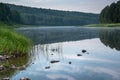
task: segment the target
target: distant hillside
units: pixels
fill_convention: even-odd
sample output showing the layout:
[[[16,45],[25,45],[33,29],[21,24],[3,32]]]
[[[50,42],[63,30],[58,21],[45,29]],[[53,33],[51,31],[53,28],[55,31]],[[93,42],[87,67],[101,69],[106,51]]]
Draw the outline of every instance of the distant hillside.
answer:
[[[10,8],[11,10],[15,10],[19,12],[21,16],[21,19],[23,20],[21,20],[23,24],[34,25],[42,25],[51,26],[49,25],[53,26],[52,25],[56,26],[65,25],[77,25],[75,26],[79,25],[94,24],[100,23],[99,22],[99,15],[97,14],[87,13],[79,12],[65,11],[53,10],[49,9],[37,8],[28,7],[24,6],[20,6],[11,4],[7,4]]]
[[[4,25],[4,23],[7,24],[19,23],[20,25],[21,22],[21,18],[20,20],[21,17],[19,13],[15,10],[12,10],[9,8],[10,7],[3,3],[0,3],[0,26],[2,22]]]

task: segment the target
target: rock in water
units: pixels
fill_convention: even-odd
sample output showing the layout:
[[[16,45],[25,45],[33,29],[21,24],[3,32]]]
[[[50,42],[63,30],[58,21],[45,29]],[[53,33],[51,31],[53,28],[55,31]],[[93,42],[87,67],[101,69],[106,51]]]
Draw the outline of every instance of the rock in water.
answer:
[[[69,64],[73,63],[71,62],[70,60]]]
[[[87,52],[87,51],[83,49],[82,52],[83,53]]]
[[[77,56],[83,56],[81,54],[77,54]]]
[[[50,63],[57,63],[61,61],[58,60],[54,60],[50,61]]]
[[[45,69],[50,69],[50,66],[46,66],[48,67],[45,67]]]

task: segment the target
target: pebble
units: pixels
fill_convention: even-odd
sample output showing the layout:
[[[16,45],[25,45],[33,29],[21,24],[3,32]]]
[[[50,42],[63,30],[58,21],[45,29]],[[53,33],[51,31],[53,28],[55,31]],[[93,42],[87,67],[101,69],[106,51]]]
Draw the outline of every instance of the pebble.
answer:
[[[23,77],[19,80],[31,80],[29,78]]]

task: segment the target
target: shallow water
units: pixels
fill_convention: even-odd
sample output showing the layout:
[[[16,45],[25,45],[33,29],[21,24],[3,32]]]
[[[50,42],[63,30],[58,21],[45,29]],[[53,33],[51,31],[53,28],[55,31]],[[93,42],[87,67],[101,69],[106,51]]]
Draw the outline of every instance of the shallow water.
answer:
[[[30,64],[29,65],[25,70],[21,71],[17,71],[11,78],[11,80],[18,80],[22,77],[28,77],[32,80],[120,80],[120,33],[120,29],[105,29],[87,28],[65,28],[67,29],[59,28],[60,29],[52,28],[38,28],[40,29],[34,28],[35,29],[29,28],[30,29],[24,28],[26,29],[20,29],[20,33],[21,32],[25,35],[34,40],[34,45],[29,54],[30,56],[29,60]],[[49,62],[53,60],[57,60],[61,62],[55,63],[51,63]],[[83,53],[82,51],[84,49],[88,52]],[[83,56],[77,56],[77,54],[81,54]],[[37,35],[38,33],[37,37],[33,37]],[[46,67],[50,67],[48,68],[46,70]],[[30,34],[31,32],[31,35],[27,35]],[[40,40],[38,39],[43,38]],[[71,37],[68,36],[72,35],[71,36]]]

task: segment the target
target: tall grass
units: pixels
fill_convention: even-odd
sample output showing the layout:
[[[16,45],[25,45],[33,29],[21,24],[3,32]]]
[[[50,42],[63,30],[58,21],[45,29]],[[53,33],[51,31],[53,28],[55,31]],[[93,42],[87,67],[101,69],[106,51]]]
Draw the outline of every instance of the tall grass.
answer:
[[[30,40],[21,35],[20,35],[14,31],[10,29],[6,29],[0,28],[0,54],[13,54],[17,53],[22,54],[27,53],[27,52],[29,49],[30,44]]]

